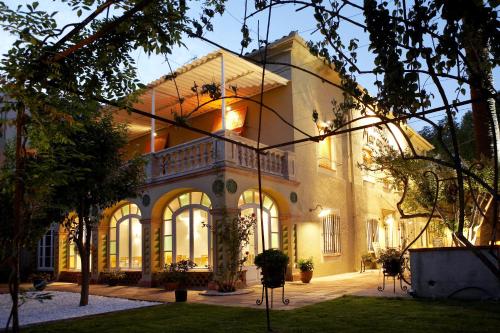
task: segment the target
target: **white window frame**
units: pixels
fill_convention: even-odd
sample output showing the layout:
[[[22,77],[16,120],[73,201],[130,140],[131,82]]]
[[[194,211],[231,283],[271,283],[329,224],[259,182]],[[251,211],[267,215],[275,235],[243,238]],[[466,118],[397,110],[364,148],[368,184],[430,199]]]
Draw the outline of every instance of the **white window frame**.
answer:
[[[39,241],[37,247],[37,270],[42,271],[54,271],[54,242],[55,232],[58,224],[52,224],[48,231],[45,233]],[[49,257],[49,266],[45,266],[47,256]],[[48,243],[47,237],[50,233],[50,244],[46,244]],[[50,252],[47,254],[47,249]]]

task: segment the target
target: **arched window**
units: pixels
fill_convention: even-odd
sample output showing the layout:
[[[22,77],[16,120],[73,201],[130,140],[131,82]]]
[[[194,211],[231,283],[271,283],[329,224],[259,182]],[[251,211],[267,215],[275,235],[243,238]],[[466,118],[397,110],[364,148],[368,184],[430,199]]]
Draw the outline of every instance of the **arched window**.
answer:
[[[261,220],[259,204],[259,192],[255,190],[247,190],[239,198],[238,206],[243,216],[255,214],[257,218],[257,225],[254,230],[253,234],[250,238],[250,242],[243,251],[249,253],[247,263],[252,264],[256,253],[262,252],[262,242],[261,238],[262,230],[260,219]],[[277,204],[267,195],[263,193],[263,214],[264,236],[265,248],[268,249],[272,248],[276,249],[280,249],[280,238],[278,212]]]
[[[140,269],[142,265],[142,229],[140,221],[141,217],[141,213],[137,205],[131,203],[127,203],[116,210],[111,219],[109,231],[109,260],[111,268],[134,269]]]
[[[164,211],[163,222],[163,242],[162,247],[164,264],[168,264],[182,260],[192,260],[199,267],[208,267],[211,261],[211,232],[205,225],[211,225],[211,217],[209,211],[211,207],[211,202],[208,196],[201,192],[189,192],[180,195],[170,201]]]

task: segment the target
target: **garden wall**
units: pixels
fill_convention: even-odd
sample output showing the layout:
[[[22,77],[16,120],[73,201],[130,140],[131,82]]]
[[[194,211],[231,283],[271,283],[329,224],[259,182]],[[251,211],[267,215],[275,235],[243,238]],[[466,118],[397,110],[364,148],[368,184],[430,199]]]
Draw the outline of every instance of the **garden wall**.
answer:
[[[412,289],[417,297],[438,298],[445,298],[450,297],[476,299],[486,299],[491,298],[500,299],[500,281],[495,276],[471,250],[467,248],[458,248],[437,248],[415,249],[410,249],[411,275]],[[475,247],[485,254],[499,268],[499,262],[494,260],[489,252],[490,247]],[[494,249],[497,259],[500,252],[500,247],[496,246]]]

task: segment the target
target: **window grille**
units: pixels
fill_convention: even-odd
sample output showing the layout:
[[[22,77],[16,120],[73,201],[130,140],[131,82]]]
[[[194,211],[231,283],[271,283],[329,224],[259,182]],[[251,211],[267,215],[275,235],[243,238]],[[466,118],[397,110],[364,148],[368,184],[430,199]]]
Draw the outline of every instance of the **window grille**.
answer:
[[[335,214],[330,214],[325,216],[324,216],[322,221],[323,227],[323,254],[340,254],[341,252],[340,224],[340,216]]]

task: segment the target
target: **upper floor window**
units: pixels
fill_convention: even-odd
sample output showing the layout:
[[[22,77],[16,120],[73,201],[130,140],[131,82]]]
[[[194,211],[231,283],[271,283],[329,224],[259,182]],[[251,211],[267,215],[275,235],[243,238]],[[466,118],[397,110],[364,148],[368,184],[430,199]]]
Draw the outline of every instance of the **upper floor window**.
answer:
[[[323,216],[322,220],[323,238],[323,254],[341,254],[340,220],[340,216],[337,214],[330,214]]]
[[[259,192],[255,190],[247,190],[239,198],[238,206],[241,211],[241,215],[246,216],[256,214],[257,222],[253,232],[250,236],[249,243],[243,250],[243,252],[248,252],[247,263],[252,265],[256,254],[262,252],[262,233],[264,236],[265,248],[268,249],[272,248],[276,249],[280,249],[280,230],[278,214],[278,208],[274,200],[269,196],[265,194],[262,195],[263,205],[262,215],[264,231],[262,229],[259,199]]]
[[[318,165],[325,168],[332,169],[336,169],[335,159],[334,138],[330,136],[319,142],[318,147]]]
[[[142,227],[140,221],[141,217],[141,213],[137,205],[131,203],[127,203],[116,210],[111,219],[109,231],[109,259],[111,268],[138,269],[142,268]]]
[[[366,232],[367,230],[367,248],[369,252],[375,252],[375,248],[379,243],[379,228],[378,219],[372,218],[371,218],[367,220]]]
[[[163,241],[162,245],[163,259],[163,264],[168,264],[182,260],[191,260],[199,267],[208,267],[211,262],[211,233],[207,225],[211,226],[211,216],[209,212],[211,208],[211,202],[209,196],[202,192],[189,192],[180,195],[171,200],[164,211],[163,220]]]

